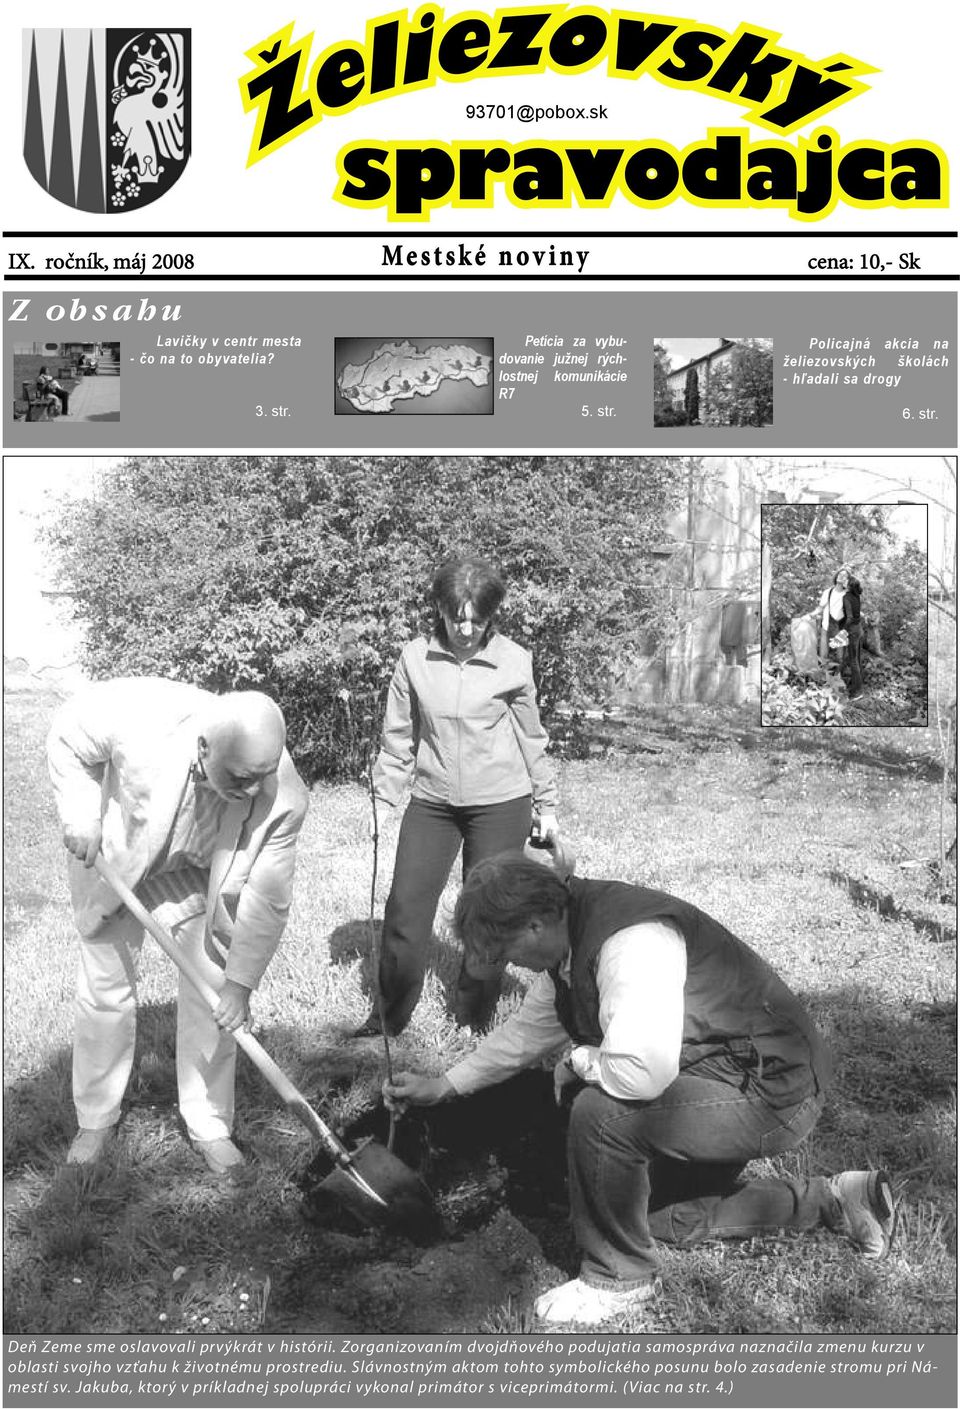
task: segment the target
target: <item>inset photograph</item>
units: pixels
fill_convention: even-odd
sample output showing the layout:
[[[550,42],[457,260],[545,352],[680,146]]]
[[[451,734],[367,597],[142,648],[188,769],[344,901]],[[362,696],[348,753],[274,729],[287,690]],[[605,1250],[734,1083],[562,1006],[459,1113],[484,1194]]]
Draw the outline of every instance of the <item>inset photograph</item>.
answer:
[[[763,503],[761,511],[763,668],[761,686],[761,719],[765,726],[927,726],[928,675],[928,561],[926,504],[814,503]]]
[[[14,398],[14,419],[32,422],[118,422],[120,418],[120,342],[60,342],[22,343],[13,345]]]
[[[658,427],[710,425],[715,426],[763,427],[773,425],[773,343],[771,338],[685,337],[661,337],[654,341],[654,425]]]
[[[421,337],[335,338],[335,415],[493,415],[493,339],[489,337]]]

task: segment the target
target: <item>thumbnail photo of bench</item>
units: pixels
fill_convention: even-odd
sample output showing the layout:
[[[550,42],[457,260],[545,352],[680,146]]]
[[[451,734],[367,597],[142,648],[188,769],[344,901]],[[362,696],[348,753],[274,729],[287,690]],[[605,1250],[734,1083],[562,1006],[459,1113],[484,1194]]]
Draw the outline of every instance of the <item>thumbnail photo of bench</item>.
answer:
[[[43,341],[13,344],[14,419],[30,422],[118,422],[120,418],[120,342]]]

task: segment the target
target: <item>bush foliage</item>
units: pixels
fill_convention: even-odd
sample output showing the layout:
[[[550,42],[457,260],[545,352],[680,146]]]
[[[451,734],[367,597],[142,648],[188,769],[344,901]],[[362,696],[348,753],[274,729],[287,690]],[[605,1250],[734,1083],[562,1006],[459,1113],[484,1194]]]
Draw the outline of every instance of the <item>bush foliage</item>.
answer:
[[[767,725],[803,725],[838,726],[844,722],[845,700],[842,693],[842,685],[835,681],[807,678],[795,671],[787,653],[782,651],[774,659],[769,667],[764,668],[762,678],[762,724]]]
[[[557,742],[573,713],[594,696],[621,647],[658,614],[646,549],[663,535],[664,518],[683,498],[689,461],[669,457],[505,458],[232,456],[193,458],[140,457],[122,462],[105,476],[96,493],[47,530],[62,582],[85,629],[85,665],[94,677],[158,673],[215,689],[260,688],[279,699],[288,718],[291,752],[306,778],[359,777],[378,733],[383,699],[400,647],[429,623],[424,596],[433,572],[444,556],[461,551],[480,552],[499,563],[510,585],[500,620],[504,632],[533,651],[543,718]]]
[[[879,624],[882,650],[906,661],[927,659],[927,560],[924,551],[912,541],[896,542],[887,525],[889,506],[821,505],[807,503],[769,506],[763,516],[762,534],[764,545],[772,555],[773,586],[769,605],[773,640],[788,639],[790,618],[815,609],[823,592],[840,566],[849,564],[862,584],[862,608],[865,615]]]
[[[728,362],[718,362],[712,370],[700,418],[703,424],[737,426],[766,426],[773,422],[773,366],[772,347],[769,339],[744,339],[738,341]]]

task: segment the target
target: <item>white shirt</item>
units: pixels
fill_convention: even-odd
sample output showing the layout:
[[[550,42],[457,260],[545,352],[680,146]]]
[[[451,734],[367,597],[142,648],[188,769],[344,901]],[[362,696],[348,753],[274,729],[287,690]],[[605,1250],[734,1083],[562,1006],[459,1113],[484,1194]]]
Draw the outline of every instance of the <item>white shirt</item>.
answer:
[[[829,630],[832,621],[842,621],[844,614],[843,602],[844,594],[844,588],[837,586],[825,590],[822,599],[823,610],[822,625],[824,630]]]
[[[229,803],[200,777],[194,765],[189,771],[166,845],[137,888],[136,893],[147,908],[156,910],[163,904],[162,923],[171,929],[187,919],[205,913],[210,867],[220,827]]]
[[[672,921],[649,921],[617,931],[601,946],[597,967],[600,1025],[603,1036],[599,1046],[574,1046],[569,1057],[576,1074],[589,1084],[598,1084],[613,1097],[629,1100],[651,1100],[661,1093],[677,1077],[683,1030],[686,947],[678,927]],[[474,1051],[445,1074],[458,1094],[466,1094],[501,1081],[571,1042],[556,1013],[553,980],[546,972],[536,975],[519,1009],[484,1039]],[[570,983],[570,953],[559,970],[560,981]]]

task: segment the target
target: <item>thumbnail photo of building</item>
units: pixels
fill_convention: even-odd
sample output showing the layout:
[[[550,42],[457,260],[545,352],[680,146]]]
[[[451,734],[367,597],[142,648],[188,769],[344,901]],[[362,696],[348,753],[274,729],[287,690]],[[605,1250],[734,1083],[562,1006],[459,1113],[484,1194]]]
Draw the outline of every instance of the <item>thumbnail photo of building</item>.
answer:
[[[725,337],[679,338],[662,337],[654,341],[654,425],[659,427],[696,425],[761,427],[773,424],[773,347],[770,338],[735,338]]]

